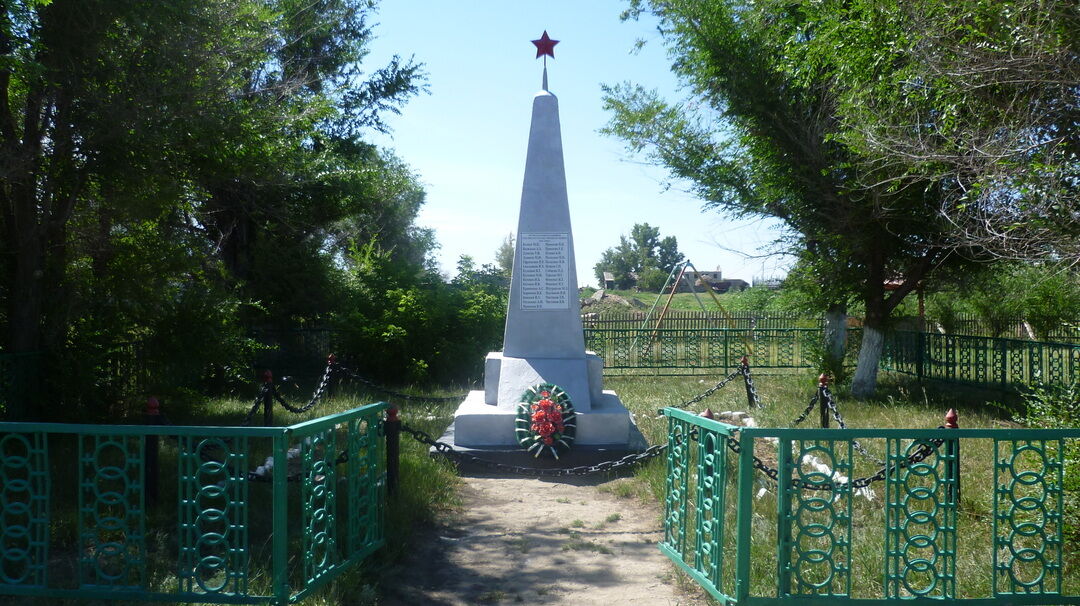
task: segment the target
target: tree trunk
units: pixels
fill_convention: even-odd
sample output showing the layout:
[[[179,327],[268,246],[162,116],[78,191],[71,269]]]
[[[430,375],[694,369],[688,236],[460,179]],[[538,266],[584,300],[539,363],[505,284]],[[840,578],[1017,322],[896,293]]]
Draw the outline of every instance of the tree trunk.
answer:
[[[852,395],[858,399],[865,399],[873,396],[876,390],[879,361],[883,350],[884,332],[881,326],[872,326],[868,323],[863,326],[863,335],[855,374],[852,385]]]
[[[842,371],[845,354],[846,338],[846,304],[834,304],[829,307],[825,316],[825,367],[835,377]]]

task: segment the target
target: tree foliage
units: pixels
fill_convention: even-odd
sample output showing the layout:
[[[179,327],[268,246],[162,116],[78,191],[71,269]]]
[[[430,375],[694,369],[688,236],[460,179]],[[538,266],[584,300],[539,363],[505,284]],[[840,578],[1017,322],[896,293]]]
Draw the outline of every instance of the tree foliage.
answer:
[[[363,141],[366,133],[386,128],[382,119],[424,88],[419,64],[397,58],[369,73],[363,63],[374,3],[363,0],[180,0],[158,4],[131,0],[24,0],[5,3],[0,15],[0,136],[0,295],[3,299],[4,350],[75,359],[131,341],[171,361],[186,360],[203,369],[208,361],[242,375],[246,325],[314,320],[339,313],[361,293],[374,298],[382,293],[352,290],[342,277],[355,269],[350,251],[368,245],[382,252],[417,285],[431,266],[432,233],[413,225],[424,195],[405,163]],[[178,377],[161,377],[160,383],[181,383]]]
[[[688,86],[692,98],[677,105],[631,83],[607,87],[605,103],[614,116],[606,131],[627,141],[629,148],[668,168],[673,178],[686,181],[708,206],[738,216],[773,216],[789,226],[788,251],[799,256],[799,281],[817,291],[821,306],[836,310],[856,301],[865,308],[866,328],[853,388],[858,397],[873,394],[884,329],[891,313],[918,284],[934,272],[986,253],[976,240],[957,237],[956,220],[940,211],[956,201],[965,184],[952,176],[871,148],[856,111],[900,118],[907,111],[880,97],[881,109],[865,104],[857,84],[872,82],[878,92],[902,90],[902,67],[912,62],[892,45],[902,24],[912,44],[929,48],[948,43],[945,38],[922,37],[899,17],[909,3],[845,2],[766,2],[674,0],[633,0],[628,17],[647,10],[656,15],[673,61],[672,69]],[[941,117],[941,108],[926,107],[915,128]],[[965,26],[976,36],[985,23],[959,20],[952,27]],[[979,144],[957,131],[953,146]],[[963,6],[1006,11],[974,0]],[[919,2],[918,6],[940,6],[938,13],[954,9],[941,3]],[[891,98],[895,104],[909,97],[896,93]]]
[[[613,273],[617,288],[625,289],[636,285],[645,290],[659,290],[670,272],[683,258],[679,250],[675,236],[660,237],[659,228],[644,223],[634,225],[629,236],[620,236],[620,243],[615,247],[607,249],[602,253],[600,261],[594,266],[594,272],[600,284],[604,284],[604,272]]]

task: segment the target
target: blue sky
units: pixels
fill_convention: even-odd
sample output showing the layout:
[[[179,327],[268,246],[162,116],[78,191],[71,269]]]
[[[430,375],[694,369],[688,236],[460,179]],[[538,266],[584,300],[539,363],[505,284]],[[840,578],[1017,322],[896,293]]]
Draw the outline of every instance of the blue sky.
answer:
[[[653,21],[619,22],[625,3],[617,0],[550,0],[535,2],[480,0],[382,0],[377,18],[376,37],[364,65],[372,69],[384,65],[394,53],[425,63],[431,93],[411,100],[401,115],[388,117],[393,133],[374,142],[393,149],[416,171],[427,192],[427,202],[417,222],[434,229],[441,247],[437,255],[444,272],[452,276],[459,255],[471,255],[478,264],[491,263],[501,241],[516,228],[532,100],[541,83],[542,65],[531,42],[545,30],[557,41],[554,60],[548,59],[549,89],[559,97],[564,151],[579,284],[596,284],[592,269],[604,249],[611,247],[638,222],[660,227],[661,236],[675,235],[684,254],[701,270],[721,269],[727,278],[782,277],[789,261],[777,256],[758,258],[780,234],[773,221],[734,221],[713,211],[702,212],[700,201],[676,187],[664,190],[665,172],[628,155],[621,141],[597,133],[610,118],[602,108],[601,83],[636,82],[676,100],[680,94]],[[648,41],[642,50],[632,52],[637,39]]]

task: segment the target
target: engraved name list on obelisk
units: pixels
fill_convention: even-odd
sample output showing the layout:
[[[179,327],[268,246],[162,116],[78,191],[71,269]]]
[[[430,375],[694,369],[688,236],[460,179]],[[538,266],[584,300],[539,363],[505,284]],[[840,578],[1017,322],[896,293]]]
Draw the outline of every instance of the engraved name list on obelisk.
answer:
[[[570,308],[569,283],[569,246],[570,234],[563,232],[537,233],[521,233],[518,239],[520,250],[520,271],[516,271],[520,276],[522,288],[520,302],[520,309],[526,311],[566,310]]]

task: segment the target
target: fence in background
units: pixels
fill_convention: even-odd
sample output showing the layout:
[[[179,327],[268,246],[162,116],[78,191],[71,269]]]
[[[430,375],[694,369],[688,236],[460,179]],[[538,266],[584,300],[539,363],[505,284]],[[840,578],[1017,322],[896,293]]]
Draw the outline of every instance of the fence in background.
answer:
[[[0,566],[0,595],[153,601],[248,604],[261,603],[288,604],[310,595],[383,544],[385,469],[382,434],[384,404],[378,403],[286,427],[219,427],[0,423],[0,539],[4,545]],[[171,463],[154,473],[158,461]],[[156,443],[163,443],[158,459]]]
[[[821,349],[822,334],[819,328],[760,329],[751,331],[738,329],[662,329],[658,330],[585,328],[585,347],[599,355],[604,359],[605,372],[609,374],[652,374],[685,375],[713,373],[738,367],[743,356],[748,356],[753,367],[757,369],[798,369],[815,367],[815,352]],[[859,329],[849,329],[847,338],[849,358],[854,361],[861,339]]]
[[[886,338],[882,369],[925,379],[969,383],[1006,389],[1016,388],[1040,382],[1050,384],[1067,385],[1080,380],[1080,344],[1035,342],[1024,340],[901,331],[895,331]]]
[[[736,329],[747,330],[752,328],[773,329],[800,328],[820,328],[824,321],[821,316],[808,316],[796,313],[735,311],[731,312],[708,312],[688,310],[670,310],[666,312],[659,328],[692,330],[709,329]],[[659,312],[654,312],[654,317],[646,324],[647,310],[620,313],[588,314],[588,308],[584,308],[583,323],[586,328],[611,329],[640,329],[644,327],[652,329],[657,327]]]
[[[665,408],[669,426],[663,552],[721,603],[757,606],[787,604],[825,606],[849,603],[864,606],[884,602],[935,604],[946,602],[974,604],[1080,604],[1077,586],[1062,565],[1066,542],[1062,514],[1065,499],[1076,498],[1077,485],[1063,482],[1063,468],[1080,443],[1080,430],[892,429],[777,429],[733,427],[674,408]],[[977,452],[964,467],[966,473],[979,464],[993,485],[971,485],[966,490],[988,491],[986,515],[959,517],[960,443],[965,453]],[[854,506],[861,497],[855,475],[857,442],[881,449],[885,456],[876,496],[885,502]],[[756,501],[760,453],[775,452],[776,498]],[[977,579],[956,577],[957,558],[983,563],[985,574]]]

